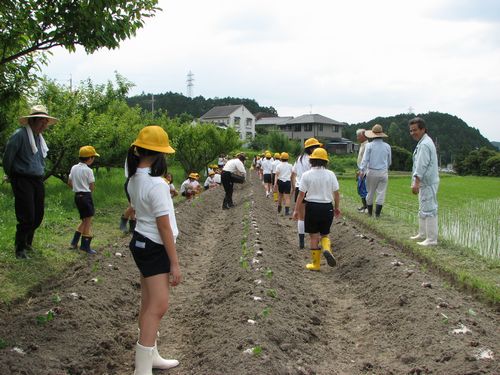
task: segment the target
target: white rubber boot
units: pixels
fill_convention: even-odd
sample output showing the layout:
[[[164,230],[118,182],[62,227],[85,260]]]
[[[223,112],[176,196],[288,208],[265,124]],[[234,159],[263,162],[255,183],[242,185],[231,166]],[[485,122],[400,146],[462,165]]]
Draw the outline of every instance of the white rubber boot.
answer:
[[[426,227],[427,237],[424,241],[420,242],[416,243],[422,246],[433,246],[437,245],[438,231],[438,223],[437,216],[432,216],[434,217],[427,217],[426,220]]]
[[[134,375],[153,375],[152,370],[153,359],[153,355],[155,347],[147,347],[143,346],[137,342],[136,346],[135,361],[135,368]]]
[[[153,355],[152,368],[159,369],[168,369],[173,368],[179,365],[179,361],[178,361],[174,359],[165,359],[161,357],[157,349],[157,345],[155,345],[153,351]]]
[[[426,239],[426,218],[421,218],[419,215],[419,230],[417,235],[410,237],[410,239],[415,240],[422,240]]]

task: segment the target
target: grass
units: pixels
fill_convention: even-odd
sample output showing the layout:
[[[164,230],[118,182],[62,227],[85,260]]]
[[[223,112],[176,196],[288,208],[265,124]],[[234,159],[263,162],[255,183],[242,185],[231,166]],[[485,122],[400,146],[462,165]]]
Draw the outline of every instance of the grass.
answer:
[[[418,204],[417,197],[410,193],[410,175],[390,176],[386,199],[381,218],[377,220],[358,213],[356,209],[361,203],[357,195],[354,177],[340,177],[342,199],[341,204],[343,214],[382,236],[387,240],[420,259],[427,265],[447,276],[453,283],[473,292],[485,300],[496,305],[500,304],[500,248],[495,248],[496,252],[462,244],[460,238],[466,230],[475,232],[482,231],[485,227],[479,226],[463,215],[463,210],[475,208],[478,212],[475,216],[484,216],[498,221],[498,211],[492,212],[484,211],[484,206],[480,206],[477,202],[489,202],[500,199],[500,179],[475,177],[444,176],[441,181],[438,199],[440,207],[440,244],[435,247],[421,247],[408,238],[416,232]],[[444,212],[449,211],[450,222],[463,220],[465,225],[460,228],[460,237],[448,236],[442,232],[447,223]],[[490,233],[486,232],[486,237],[490,238]]]
[[[80,221],[77,210],[74,204],[74,193],[61,181],[55,178],[49,178],[46,183],[45,215],[42,224],[36,232],[33,245],[37,251],[29,261],[17,260],[14,255],[14,239],[16,223],[13,195],[10,184],[6,183],[0,184],[0,247],[0,301],[7,304],[25,296],[32,290],[47,280],[59,277],[68,267],[76,262],[82,262],[92,269],[94,265],[94,260],[82,251],[69,250],[68,246],[74,232]],[[96,214],[93,222],[93,230],[94,238],[92,242],[93,247],[100,249],[116,245],[117,239],[123,236],[118,227],[119,219],[127,204],[123,186],[125,178],[122,169],[112,169],[108,171],[102,167],[96,174],[96,189],[93,195],[96,210]],[[179,188],[184,176],[183,170],[177,165],[169,166],[169,171],[174,175],[176,187]],[[179,196],[173,201],[184,199]],[[104,249],[105,255],[110,251]],[[4,174],[0,173],[0,180]]]

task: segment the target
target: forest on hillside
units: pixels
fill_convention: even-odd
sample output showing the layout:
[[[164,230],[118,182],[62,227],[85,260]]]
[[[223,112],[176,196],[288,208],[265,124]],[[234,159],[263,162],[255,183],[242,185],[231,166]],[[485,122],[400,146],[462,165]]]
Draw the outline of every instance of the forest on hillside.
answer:
[[[202,96],[191,98],[179,93],[169,92],[161,94],[143,94],[130,97],[126,100],[130,106],[138,106],[147,111],[151,111],[153,107],[155,111],[164,111],[170,118],[188,115],[194,118],[198,118],[215,106],[236,105],[242,104],[253,114],[261,112],[277,115],[276,109],[272,107],[261,107],[254,99],[230,97],[220,98],[205,98]]]

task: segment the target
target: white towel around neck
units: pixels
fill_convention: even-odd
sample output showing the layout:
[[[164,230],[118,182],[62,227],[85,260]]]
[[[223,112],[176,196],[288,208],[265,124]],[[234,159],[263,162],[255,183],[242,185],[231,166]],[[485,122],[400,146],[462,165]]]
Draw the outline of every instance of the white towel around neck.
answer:
[[[36,154],[38,151],[35,140],[33,131],[29,125],[25,125],[24,127],[25,127],[27,132],[29,141],[33,154]],[[43,158],[46,158],[47,154],[49,150],[47,145],[42,135],[43,134],[39,134],[39,138],[41,151]]]

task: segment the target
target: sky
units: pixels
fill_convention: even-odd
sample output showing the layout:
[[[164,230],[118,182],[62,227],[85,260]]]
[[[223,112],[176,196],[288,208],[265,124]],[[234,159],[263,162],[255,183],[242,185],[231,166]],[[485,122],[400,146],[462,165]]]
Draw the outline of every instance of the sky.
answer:
[[[159,0],[160,11],[131,39],[123,42],[117,50],[103,49],[88,56],[81,48],[72,54],[63,49],[55,49],[42,73],[62,84],[76,83],[89,78],[96,84],[114,80],[115,71],[136,85],[129,94],[177,92],[187,95],[187,75],[190,70],[194,75],[193,96],[216,97],[241,97],[254,99],[262,106],[273,106],[280,116],[297,116],[308,113],[317,113],[348,124],[368,121],[378,116],[388,116],[409,112],[417,114],[438,111],[458,116],[491,141],[500,141],[500,43],[500,0],[310,0],[306,1],[286,0],[174,0]]]

